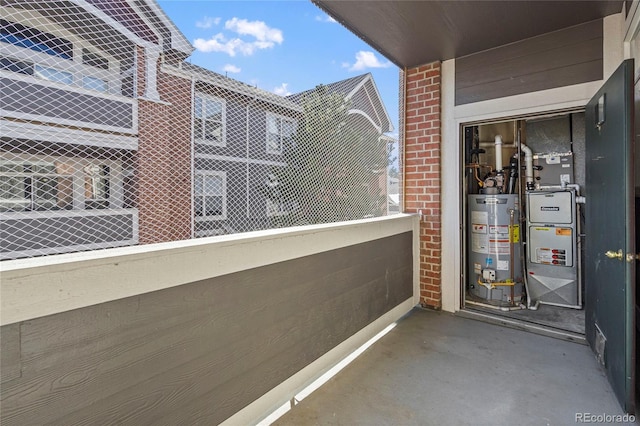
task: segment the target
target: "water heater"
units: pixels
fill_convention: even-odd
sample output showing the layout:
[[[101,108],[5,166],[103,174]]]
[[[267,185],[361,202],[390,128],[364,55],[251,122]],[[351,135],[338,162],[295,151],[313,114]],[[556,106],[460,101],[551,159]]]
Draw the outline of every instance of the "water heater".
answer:
[[[487,303],[499,306],[518,306],[523,298],[523,287],[518,202],[518,194],[477,194],[468,196],[469,252],[468,274],[469,280],[469,293]]]

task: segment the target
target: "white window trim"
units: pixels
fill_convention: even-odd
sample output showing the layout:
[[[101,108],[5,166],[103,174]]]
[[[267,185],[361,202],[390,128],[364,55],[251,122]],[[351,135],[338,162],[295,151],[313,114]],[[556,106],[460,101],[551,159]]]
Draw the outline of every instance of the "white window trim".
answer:
[[[54,23],[34,10],[22,11],[15,9],[9,9],[10,13],[4,18],[67,40],[72,43],[73,59],[66,59],[6,43],[0,43],[0,54],[18,60],[55,68],[61,71],[73,73],[73,87],[82,88],[82,76],[88,76],[106,80],[108,87],[107,93],[84,88],[93,93],[101,93],[115,95],[119,95],[120,85],[120,61],[108,53],[98,48],[83,38]],[[105,70],[83,64],[82,59],[82,52],[83,48],[108,60],[109,69]],[[0,12],[7,11],[0,5]],[[42,82],[47,80],[38,79]]]
[[[290,212],[283,208],[284,203],[280,202],[275,202],[267,198],[266,201],[266,216],[269,217],[276,217],[288,215]],[[270,208],[270,204],[272,206],[278,206],[278,210],[276,211],[272,211],[275,210]]]
[[[84,173],[81,168],[98,159],[69,156],[48,155],[34,154],[15,154],[2,156],[0,160],[8,162],[26,163],[24,162],[33,163],[44,162],[48,163],[57,161],[66,162],[72,162],[74,169],[72,176],[73,180],[73,207],[68,210],[59,210],[31,211],[13,212],[19,214],[26,214],[45,213],[58,214],[61,212],[67,212],[70,214],[78,214],[81,212],[98,210],[103,212],[123,209],[123,165],[121,160],[117,159],[100,159],[98,164],[110,166],[109,182],[110,190],[109,207],[105,209],[85,209],[85,201],[92,199],[84,197]],[[3,212],[4,215],[12,213],[12,212]]]
[[[282,115],[269,112],[266,112],[265,121],[265,141],[266,153],[271,154],[282,155],[283,151],[282,121],[287,121],[292,123],[295,129],[297,126],[297,121],[293,118]],[[279,150],[270,149],[269,145],[269,134],[268,121],[270,117],[280,120]]]
[[[289,214],[290,212],[283,208],[284,202],[275,202],[268,198],[265,198],[266,217],[272,217],[283,216]],[[269,174],[268,179],[267,177],[266,185],[271,188],[275,188],[279,185],[274,174]],[[277,207],[277,211],[272,211],[276,209],[272,208],[272,206]]]
[[[193,195],[195,203],[202,202],[202,200],[199,200],[195,197],[203,197],[203,195],[198,196],[195,192],[195,180],[200,176],[217,176],[222,178],[222,215],[195,216],[194,212],[195,222],[202,222],[214,220],[227,220],[227,171],[195,170],[194,177],[193,191]]]
[[[226,132],[227,128],[226,121],[226,99],[214,96],[201,92],[196,92],[194,98],[194,107],[192,115],[193,119],[194,139],[195,143],[205,145],[220,147],[226,147]],[[213,142],[202,138],[203,129],[196,133],[195,119],[196,121],[195,108],[195,104],[198,98],[219,102],[222,104],[222,114],[221,123],[222,127],[221,136],[221,143]]]

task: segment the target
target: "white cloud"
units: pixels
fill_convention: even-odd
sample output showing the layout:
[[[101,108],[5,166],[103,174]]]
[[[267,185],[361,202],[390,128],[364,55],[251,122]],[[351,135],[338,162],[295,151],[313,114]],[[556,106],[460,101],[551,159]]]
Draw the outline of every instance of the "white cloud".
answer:
[[[225,26],[226,29],[236,32],[241,35],[249,35],[254,37],[261,42],[276,43],[281,44],[284,40],[283,35],[281,30],[274,28],[270,28],[264,21],[248,21],[245,19],[239,19],[235,17],[230,20],[226,21]]]
[[[241,36],[248,36],[254,40],[250,39],[235,37],[229,38],[222,33],[216,34],[209,39],[198,38],[194,40],[193,44],[196,49],[202,52],[223,52],[233,57],[239,54],[246,56],[254,54],[257,50],[273,48],[277,42],[278,45],[285,41],[281,30],[275,28],[271,28],[265,23],[261,21],[249,21],[235,17],[225,22],[225,29],[235,32]]]
[[[199,38],[194,40],[194,47],[198,50],[205,53],[214,52],[222,52],[234,57],[239,53],[245,56],[250,56],[258,49],[265,48],[258,45],[254,42],[248,42],[238,38],[228,40],[222,33],[218,33],[208,40]]]
[[[333,18],[327,15],[317,15],[315,18],[316,21],[330,23],[337,23],[337,21]]]
[[[222,18],[218,17],[210,17],[206,16],[201,20],[196,22],[196,27],[204,29],[207,29],[219,24]]]
[[[369,51],[358,51],[356,54],[356,61],[352,66],[348,63],[343,63],[342,66],[349,69],[351,71],[358,71],[363,70],[369,68],[386,68],[392,65],[390,62],[380,62],[373,52]]]
[[[274,93],[281,96],[287,96],[292,94],[288,89],[288,83],[282,83],[281,85],[276,87],[273,89],[273,93]]]
[[[224,71],[230,73],[239,73],[241,72],[241,68],[231,64],[226,64],[223,68]]]

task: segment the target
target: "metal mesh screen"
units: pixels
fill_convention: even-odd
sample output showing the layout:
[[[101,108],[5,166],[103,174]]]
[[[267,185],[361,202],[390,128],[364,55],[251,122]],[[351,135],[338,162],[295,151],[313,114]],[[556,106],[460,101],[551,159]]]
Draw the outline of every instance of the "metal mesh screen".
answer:
[[[296,225],[322,223],[379,216],[391,212],[388,186],[389,144],[394,141],[383,134],[392,128],[370,73],[284,97],[262,90],[186,62],[191,49],[181,45],[167,32],[171,25],[153,3],[92,0],[82,6],[70,1],[5,0],[0,7],[0,121],[0,258],[10,259],[128,245],[154,243]]]

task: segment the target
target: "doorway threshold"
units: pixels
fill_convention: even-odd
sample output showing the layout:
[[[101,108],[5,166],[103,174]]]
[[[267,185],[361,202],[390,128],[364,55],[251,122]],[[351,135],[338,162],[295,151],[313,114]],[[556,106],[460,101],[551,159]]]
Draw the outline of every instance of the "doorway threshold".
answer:
[[[456,315],[466,318],[472,319],[528,332],[558,339],[577,343],[587,345],[587,342],[584,334],[559,329],[530,322],[525,320],[514,318],[510,318],[500,315],[498,312],[494,313],[480,308],[467,306],[456,312]]]

